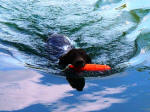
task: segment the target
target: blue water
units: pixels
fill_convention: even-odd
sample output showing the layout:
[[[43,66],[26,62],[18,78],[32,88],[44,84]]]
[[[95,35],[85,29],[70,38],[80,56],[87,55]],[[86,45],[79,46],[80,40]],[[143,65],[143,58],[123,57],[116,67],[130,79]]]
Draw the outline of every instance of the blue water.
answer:
[[[150,100],[149,102],[150,94],[149,86],[150,80],[150,33],[150,0],[81,0],[36,0],[0,0],[0,79],[0,112],[8,112],[6,111],[16,112],[78,112],[76,111],[85,112],[148,112],[150,111]],[[93,63],[106,64],[110,65],[113,69],[109,72],[106,72],[102,77],[100,73],[90,73],[84,74],[85,78],[79,79],[75,83],[83,87],[83,91],[78,91],[72,87],[62,71],[55,62],[49,60],[45,45],[49,32],[53,32],[66,35],[75,43],[75,46],[85,49],[92,59]],[[84,81],[85,79],[85,87],[84,85]]]

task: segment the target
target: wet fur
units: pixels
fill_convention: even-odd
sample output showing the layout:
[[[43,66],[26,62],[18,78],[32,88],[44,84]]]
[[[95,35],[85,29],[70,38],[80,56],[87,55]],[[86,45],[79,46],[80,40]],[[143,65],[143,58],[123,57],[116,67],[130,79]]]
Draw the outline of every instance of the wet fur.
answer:
[[[71,64],[77,67],[83,67],[85,64],[90,63],[91,63],[91,59],[86,53],[83,49],[78,49],[74,48],[74,45],[73,47],[70,41],[66,36],[58,34],[54,34],[50,35],[47,41],[47,49],[49,53],[49,56],[54,58],[51,59],[59,59],[59,65],[61,65],[65,67],[66,66],[69,64]],[[67,49],[63,49],[63,48],[67,46]]]
[[[91,63],[91,59],[86,53],[83,49],[71,49],[68,53],[64,55],[59,58],[59,64],[62,65],[68,66],[66,65],[71,64],[77,67],[81,67],[85,65],[86,64]],[[79,63],[80,64],[84,64],[82,65],[78,65],[78,63],[79,61],[82,61],[82,63]]]

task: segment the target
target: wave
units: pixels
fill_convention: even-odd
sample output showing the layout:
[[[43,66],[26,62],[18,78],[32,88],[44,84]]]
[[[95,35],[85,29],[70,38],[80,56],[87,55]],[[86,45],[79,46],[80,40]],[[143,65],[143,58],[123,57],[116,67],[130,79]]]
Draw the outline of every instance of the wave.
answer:
[[[32,1],[22,0],[23,1],[16,0],[12,1],[10,0],[6,0],[7,2],[0,1],[0,45],[1,49],[9,50],[14,57],[18,59],[28,67],[40,70],[46,72],[54,74],[62,74],[62,73],[58,66],[57,62],[49,60],[45,45],[48,37],[48,32],[54,32],[63,34],[69,37],[76,45],[78,47],[85,49],[92,59],[94,63],[102,64],[106,64],[110,65],[114,69],[109,73],[105,73],[108,75],[120,72],[129,66],[134,66],[140,64],[146,60],[149,56],[150,42],[149,36],[150,32],[149,28],[150,22],[150,12],[148,4],[140,5],[140,0],[136,0],[136,5],[134,1],[124,0],[113,0],[109,1],[99,0],[95,0],[87,2],[78,0],[60,1],[53,0],[49,1],[45,0]],[[94,74],[89,74],[86,76],[97,76],[101,74],[92,73]],[[1,53],[4,50],[0,50]]]

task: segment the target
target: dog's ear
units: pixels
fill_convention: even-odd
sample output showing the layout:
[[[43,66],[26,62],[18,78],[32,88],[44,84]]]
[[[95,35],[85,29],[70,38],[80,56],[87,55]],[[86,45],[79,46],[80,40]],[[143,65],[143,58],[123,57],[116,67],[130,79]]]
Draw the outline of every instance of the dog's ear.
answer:
[[[68,59],[69,61],[67,54],[64,54],[66,55],[61,55],[63,56],[59,57],[59,65],[68,65],[69,63]]]

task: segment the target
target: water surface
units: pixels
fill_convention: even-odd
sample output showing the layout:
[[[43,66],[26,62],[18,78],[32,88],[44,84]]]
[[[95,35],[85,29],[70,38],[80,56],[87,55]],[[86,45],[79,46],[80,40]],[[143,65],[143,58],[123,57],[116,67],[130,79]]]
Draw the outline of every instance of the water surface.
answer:
[[[4,0],[0,0],[0,79],[0,111],[26,112],[28,111],[43,112],[75,112],[79,111],[84,112],[92,112],[90,111],[101,112],[106,111],[117,112],[121,111],[126,112],[150,112],[150,102],[148,99],[150,98],[149,89],[150,51],[150,0],[69,0]],[[80,92],[70,86],[70,82],[67,81],[61,69],[59,69],[58,64],[50,60],[49,60],[45,45],[49,32],[53,32],[66,35],[75,43],[75,46],[85,49],[92,59],[93,63],[103,64],[107,64],[112,67],[112,71],[104,73],[106,77],[101,77],[101,73],[91,73],[85,74],[85,79],[77,80],[77,82],[82,84],[83,88],[83,92]]]
[[[29,1],[23,0],[22,1],[16,0],[15,1],[9,0],[0,1],[0,23],[1,27],[0,36],[0,40],[2,48],[9,50],[18,59],[24,63],[31,66],[35,68],[40,68],[40,69],[50,73],[56,73],[60,72],[55,64],[48,59],[48,55],[46,51],[45,44],[48,37],[48,32],[53,32],[63,34],[69,37],[73,41],[75,42],[76,46],[85,49],[92,59],[93,63],[106,64],[110,65],[117,72],[118,72],[116,68],[124,68],[129,65],[134,63],[133,60],[135,56],[136,64],[143,62],[146,57],[144,56],[138,56],[143,55],[149,54],[149,41],[147,37],[149,36],[149,6],[146,0],[141,3],[141,1],[136,1],[136,5],[134,0],[128,1],[130,0],[123,1],[119,0],[105,1],[101,0],[97,1],[95,0],[89,1],[71,0],[67,1],[59,0],[46,1],[48,0],[41,1],[37,1],[33,0]],[[138,57],[145,57],[142,60]]]

